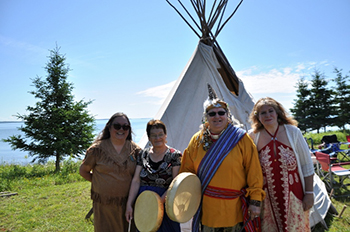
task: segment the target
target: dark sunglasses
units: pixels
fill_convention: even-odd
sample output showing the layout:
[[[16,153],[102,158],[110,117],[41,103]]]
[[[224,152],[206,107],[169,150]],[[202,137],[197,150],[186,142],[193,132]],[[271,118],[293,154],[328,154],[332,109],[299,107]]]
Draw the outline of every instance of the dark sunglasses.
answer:
[[[219,116],[222,116],[226,114],[226,112],[224,111],[219,111],[217,112],[211,112],[207,113],[210,117],[214,117],[217,113]]]
[[[121,128],[125,131],[129,130],[130,129],[130,125],[123,125],[117,124],[113,124],[114,129],[116,130],[120,130]]]

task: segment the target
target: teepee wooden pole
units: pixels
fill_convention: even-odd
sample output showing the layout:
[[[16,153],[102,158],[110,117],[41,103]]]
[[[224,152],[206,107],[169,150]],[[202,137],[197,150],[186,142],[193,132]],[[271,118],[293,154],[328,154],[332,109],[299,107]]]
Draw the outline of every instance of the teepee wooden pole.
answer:
[[[166,0],[169,5],[176,11],[185,22],[192,30],[200,39],[201,37],[197,32],[191,25],[184,17],[176,8],[176,7],[167,0]],[[200,29],[197,23],[194,21],[194,22],[198,27]]]
[[[232,17],[238,9],[241,4],[242,4],[243,0],[241,0],[239,4],[237,6],[233,13],[228,17],[224,23],[216,33],[216,37],[217,36],[226,24]]]

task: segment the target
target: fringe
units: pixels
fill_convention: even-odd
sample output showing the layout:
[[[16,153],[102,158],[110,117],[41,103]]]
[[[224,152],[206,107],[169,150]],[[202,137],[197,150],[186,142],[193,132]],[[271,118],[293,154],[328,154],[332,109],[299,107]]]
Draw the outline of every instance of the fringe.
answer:
[[[116,197],[102,196],[98,193],[95,192],[91,190],[91,199],[95,202],[102,204],[109,205],[114,205],[119,206],[126,207],[127,197]]]

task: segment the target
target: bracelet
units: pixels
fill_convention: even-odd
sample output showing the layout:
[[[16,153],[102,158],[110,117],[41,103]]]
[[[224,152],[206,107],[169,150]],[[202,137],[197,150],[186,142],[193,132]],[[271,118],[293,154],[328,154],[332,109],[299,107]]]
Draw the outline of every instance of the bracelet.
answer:
[[[250,205],[251,205],[255,206],[260,207],[261,203],[260,201],[256,200],[250,200]]]
[[[314,194],[314,192],[312,191],[305,191],[305,194]]]

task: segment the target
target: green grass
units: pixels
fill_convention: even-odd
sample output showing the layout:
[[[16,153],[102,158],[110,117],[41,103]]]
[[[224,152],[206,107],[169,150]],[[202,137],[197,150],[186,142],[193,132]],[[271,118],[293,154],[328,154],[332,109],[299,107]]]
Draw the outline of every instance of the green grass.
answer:
[[[338,231],[342,232],[346,232],[350,231],[350,196],[346,196],[342,197],[333,197],[332,202],[339,214],[340,214],[344,206],[347,206],[341,218],[330,214],[327,215],[325,219],[330,231],[338,232]],[[304,138],[312,138],[314,142],[314,149],[318,149],[318,144],[321,144],[321,140],[324,135],[331,135],[336,134],[338,141],[343,142],[347,142],[346,135],[350,135],[350,131],[348,130],[344,131],[340,130],[341,131],[331,131],[323,133],[315,134],[317,133],[308,133],[304,134]],[[339,185],[334,185],[334,194],[338,196],[350,194],[350,186],[347,186],[347,189],[338,189]],[[319,223],[313,231],[324,231],[323,227]],[[349,149],[347,145],[341,145],[340,149]],[[342,161],[347,161],[340,155],[336,156]],[[350,179],[348,178],[343,182],[346,184],[350,184]],[[344,167],[349,169],[350,165],[344,166]],[[310,146],[311,147],[310,140],[307,140]]]
[[[61,172],[54,175],[55,163],[50,163],[46,165],[23,166],[15,165],[0,165],[0,192],[11,191],[19,194],[9,197],[0,197],[0,231],[88,231],[94,231],[92,221],[85,221],[85,216],[90,209],[92,205],[90,198],[90,182],[83,180],[78,173],[79,163],[67,162],[64,164]]]
[[[10,191],[18,193],[18,195],[7,197],[0,197],[0,232],[5,231],[51,231],[77,231],[88,232],[94,230],[92,222],[85,220],[85,216],[91,208],[92,204],[90,197],[90,182],[84,180],[78,173],[80,162],[75,163],[69,160],[60,165],[62,168],[60,173],[54,173],[55,167],[54,161],[44,165],[37,164],[24,166],[16,165],[0,164],[0,192]],[[342,232],[350,231],[350,198],[346,197],[340,198],[333,198],[332,201],[339,214],[345,204],[348,207],[343,214],[342,218],[328,214],[326,220],[329,230],[335,232],[341,231]],[[320,224],[315,227],[313,231],[325,231]],[[350,183],[349,178],[346,183]]]

